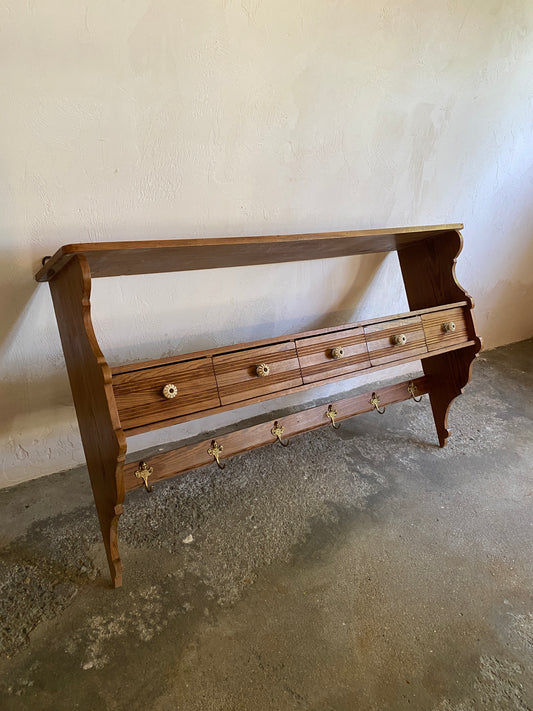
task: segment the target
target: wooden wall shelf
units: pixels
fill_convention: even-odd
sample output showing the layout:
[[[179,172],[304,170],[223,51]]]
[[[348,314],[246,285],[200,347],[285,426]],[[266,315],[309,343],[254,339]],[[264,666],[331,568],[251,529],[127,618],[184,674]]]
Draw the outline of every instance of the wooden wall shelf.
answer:
[[[473,300],[456,282],[454,266],[462,247],[461,224],[427,227],[256,237],[72,244],[61,247],[53,256],[45,259],[35,279],[49,282],[96,506],[114,587],[122,584],[122,566],[119,555],[117,529],[125,492],[140,487],[150,489],[153,483],[215,461],[222,469],[228,457],[314,429],[355,415],[428,393],[440,444],[444,446],[449,435],[447,420],[450,403],[460,394],[470,378],[471,364],[482,346],[472,316]],[[397,250],[410,312],[270,339],[109,368],[95,338],[90,311],[91,277],[144,274],[320,259]],[[270,399],[417,360],[422,361],[424,377],[344,399],[222,435],[218,440],[208,440],[155,455],[148,461],[125,464],[126,437]]]

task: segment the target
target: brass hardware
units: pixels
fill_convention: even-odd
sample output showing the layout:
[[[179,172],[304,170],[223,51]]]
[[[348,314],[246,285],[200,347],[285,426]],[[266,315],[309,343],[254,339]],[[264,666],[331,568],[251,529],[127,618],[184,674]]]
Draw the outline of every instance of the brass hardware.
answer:
[[[441,327],[443,332],[446,333],[451,333],[455,331],[456,330],[456,326],[454,322],[450,321],[451,322],[444,322]]]
[[[170,383],[165,385],[162,391],[163,396],[168,399],[171,399],[177,396],[178,391],[177,387],[173,384]]]
[[[338,415],[338,413],[334,406],[330,404],[325,414],[331,421],[331,423],[334,429],[338,429],[340,428],[340,424],[335,424],[335,419]]]
[[[412,381],[410,381],[410,382],[407,389],[414,401],[418,403],[422,400],[422,395],[417,398],[416,395],[418,391],[416,384]]]
[[[371,397],[370,402],[377,411],[380,414],[384,414],[386,409],[386,407],[380,407],[380,400],[379,395],[378,395],[374,392],[373,392]]]
[[[258,365],[257,364],[256,371],[257,376],[261,377],[265,377],[269,375],[270,371],[270,367],[266,364],[262,363]]]
[[[283,442],[281,438],[281,436],[284,432],[284,426],[280,425],[278,421],[275,421],[274,424],[273,428],[271,430],[272,435],[274,435],[280,443],[281,445],[285,447],[289,446],[289,442]]]
[[[220,470],[225,468],[225,464],[221,464],[219,458],[223,450],[223,446],[218,444],[216,440],[211,441],[211,447],[207,450],[208,456],[213,456]]]
[[[393,345],[405,345],[407,342],[407,338],[405,334],[398,334],[393,336],[391,340],[392,340]]]
[[[45,256],[44,256],[41,261],[42,265],[43,267],[47,261],[51,259],[51,256],[49,255]]]
[[[336,360],[338,359],[342,359],[344,356],[344,349],[341,347],[335,347],[331,349],[331,357]]]
[[[135,476],[140,479],[143,479],[147,492],[151,492],[153,491],[152,487],[148,485],[148,478],[153,472],[153,467],[148,467],[144,461],[139,461],[139,469],[135,471]]]

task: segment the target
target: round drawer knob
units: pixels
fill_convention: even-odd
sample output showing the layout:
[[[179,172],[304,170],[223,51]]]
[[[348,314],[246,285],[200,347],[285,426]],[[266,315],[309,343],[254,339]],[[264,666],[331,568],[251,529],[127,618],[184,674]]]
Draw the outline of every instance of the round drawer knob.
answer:
[[[344,357],[344,349],[341,347],[335,347],[331,349],[331,357],[334,359],[340,359]]]
[[[454,322],[450,321],[451,322],[446,322],[442,323],[442,331],[445,333],[451,333],[455,331],[456,330],[456,326]]]
[[[163,396],[168,399],[171,399],[177,396],[178,391],[177,387],[173,384],[166,384],[163,389],[162,392]]]
[[[395,345],[405,345],[407,342],[407,338],[405,334],[397,334],[392,337],[392,343]]]
[[[261,377],[265,377],[269,375],[270,371],[270,369],[268,365],[264,363],[262,363],[256,366],[256,372],[257,376]]]

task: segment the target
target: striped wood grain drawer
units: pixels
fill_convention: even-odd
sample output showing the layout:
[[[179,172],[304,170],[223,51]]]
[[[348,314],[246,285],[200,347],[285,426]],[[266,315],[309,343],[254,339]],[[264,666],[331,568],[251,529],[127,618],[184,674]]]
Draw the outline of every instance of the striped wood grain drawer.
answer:
[[[214,356],[213,361],[222,406],[262,396],[271,393],[281,391],[302,385],[302,380],[294,342],[286,342],[268,346],[255,348]],[[257,374],[257,368],[261,365],[266,365],[268,369],[268,374],[262,377]]]
[[[468,341],[469,337],[465,321],[464,312],[464,308],[459,307],[433,313],[423,314],[421,318],[425,334],[428,351],[438,350],[445,347],[463,342]]]
[[[296,340],[296,344],[303,380],[305,384],[347,374],[370,367],[370,363],[363,328],[354,328]]]
[[[371,363],[373,365],[379,365],[422,354],[428,351],[427,349],[424,332],[420,316],[404,318],[371,325],[364,328],[365,335]],[[394,342],[400,337],[405,336],[405,344]]]
[[[112,382],[122,427],[126,429],[185,415],[220,406],[211,357],[206,357],[168,365],[160,366],[114,375]],[[176,395],[169,399],[163,394],[164,385],[174,385],[177,390]]]

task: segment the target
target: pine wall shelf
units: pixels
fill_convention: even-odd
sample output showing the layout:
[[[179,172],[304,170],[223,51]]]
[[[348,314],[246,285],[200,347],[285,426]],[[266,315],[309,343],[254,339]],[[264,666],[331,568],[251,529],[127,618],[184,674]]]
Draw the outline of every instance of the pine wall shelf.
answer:
[[[450,405],[469,381],[472,363],[481,346],[472,315],[473,301],[455,279],[455,263],[462,247],[461,224],[438,226],[259,237],[66,244],[44,262],[35,279],[49,282],[90,478],[113,584],[116,588],[122,584],[122,564],[119,556],[117,530],[126,492],[141,487],[151,490],[153,483],[212,462],[223,468],[226,458],[278,440],[283,444],[292,436],[329,424],[337,427],[342,419],[428,393],[440,446],[444,446],[449,435],[447,420]],[[319,259],[397,251],[410,312],[254,342],[110,368],[101,352],[92,326],[90,306],[91,278],[207,269]],[[422,361],[424,376],[296,413],[152,456],[148,461],[126,463],[126,437],[349,378],[418,360]]]

